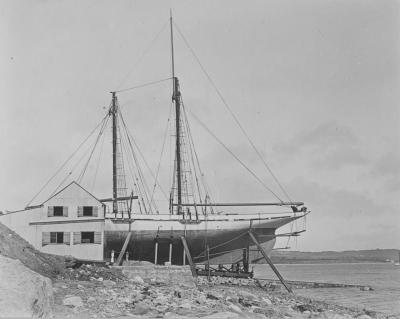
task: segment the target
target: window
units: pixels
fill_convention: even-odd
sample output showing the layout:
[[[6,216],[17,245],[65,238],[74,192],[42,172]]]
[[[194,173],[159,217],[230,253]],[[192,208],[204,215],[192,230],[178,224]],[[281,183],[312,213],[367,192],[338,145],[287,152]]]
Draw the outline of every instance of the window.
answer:
[[[94,243],[94,232],[81,232],[81,243]]]
[[[54,206],[53,209],[53,216],[61,216],[62,218],[63,214],[63,206]]]
[[[50,232],[50,243],[55,244],[60,244],[64,243],[64,233],[62,232]]]
[[[83,209],[83,216],[93,216],[93,207],[91,206],[84,206]]]

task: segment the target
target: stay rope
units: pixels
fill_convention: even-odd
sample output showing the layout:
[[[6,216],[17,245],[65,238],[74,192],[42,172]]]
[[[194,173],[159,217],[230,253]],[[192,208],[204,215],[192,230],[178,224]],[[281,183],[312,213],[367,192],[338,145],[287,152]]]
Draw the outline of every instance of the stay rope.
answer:
[[[291,203],[292,201],[290,197],[277,178],[253,142],[233,111],[209,74],[201,62],[194,50],[190,45],[178,26],[174,21],[174,24],[184,42],[192,54],[199,65],[201,69],[209,81],[219,97],[225,107],[231,115],[234,120],[239,127],[242,132],[265,167],[271,175],[281,190],[289,200]]]

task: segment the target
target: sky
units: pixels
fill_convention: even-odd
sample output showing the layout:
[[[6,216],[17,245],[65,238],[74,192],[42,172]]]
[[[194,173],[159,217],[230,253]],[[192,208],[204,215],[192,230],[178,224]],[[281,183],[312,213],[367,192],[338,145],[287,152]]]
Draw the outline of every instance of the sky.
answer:
[[[265,1],[81,1],[48,1],[8,0],[0,2],[0,70],[1,74],[0,91],[2,97],[0,123],[0,210],[15,210],[23,208],[106,114],[111,98],[109,92],[171,77],[171,62],[168,23],[170,8],[179,31],[175,29],[176,74],[179,78],[185,107],[198,117],[268,185],[281,197],[280,190],[239,129],[179,33],[183,34],[217,88],[292,199],[305,202],[311,213],[307,218],[307,232],[290,244],[292,249],[307,251],[389,248],[400,248],[400,114],[399,110],[400,22],[400,1],[341,0]],[[158,164],[171,103],[171,82],[165,81],[156,85],[119,93],[118,98],[127,123],[150,167],[155,171]],[[258,184],[189,114],[192,132],[205,176],[215,201],[270,201],[276,199]],[[99,197],[111,197],[110,141],[109,129],[104,136],[104,149],[93,156],[102,164],[90,164],[88,169],[95,177],[84,179],[82,184]],[[65,177],[60,173],[59,179],[53,181],[31,204],[37,204],[46,199]],[[170,186],[171,164],[161,164],[160,179],[166,190]],[[163,159],[171,158],[171,142]]]

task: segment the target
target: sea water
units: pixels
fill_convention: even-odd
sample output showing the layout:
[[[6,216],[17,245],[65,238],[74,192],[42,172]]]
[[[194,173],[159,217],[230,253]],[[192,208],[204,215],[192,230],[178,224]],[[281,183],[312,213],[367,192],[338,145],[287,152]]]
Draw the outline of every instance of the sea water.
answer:
[[[340,305],[354,307],[382,312],[388,314],[393,314],[400,317],[400,267],[390,263],[335,263],[331,264],[277,264],[276,266],[284,278],[288,280],[334,283],[340,283],[369,286],[373,288],[373,291],[362,291],[358,288],[322,288],[296,289],[295,293],[299,295],[316,299],[335,303]],[[255,278],[262,278],[277,279],[275,275],[268,265],[259,265],[254,266]]]

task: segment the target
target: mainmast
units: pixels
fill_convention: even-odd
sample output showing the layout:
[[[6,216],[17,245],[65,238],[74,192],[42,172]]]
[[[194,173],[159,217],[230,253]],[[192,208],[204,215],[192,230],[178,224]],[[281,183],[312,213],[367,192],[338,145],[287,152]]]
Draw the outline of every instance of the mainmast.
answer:
[[[182,206],[181,208],[182,200],[182,191],[181,156],[181,142],[180,137],[181,139],[180,124],[180,99],[179,82],[177,77],[175,77],[174,62],[174,57],[173,34],[173,30],[172,11],[170,14],[170,20],[171,42],[171,54],[172,70],[173,88],[173,92],[172,99],[175,105],[176,123],[175,122],[176,128],[176,167],[177,189],[177,214],[182,214]]]
[[[118,112],[117,105],[117,101],[116,92],[111,92],[112,96],[111,117],[112,115],[112,145],[113,171],[113,213],[116,217],[118,212],[117,189],[117,110]]]

